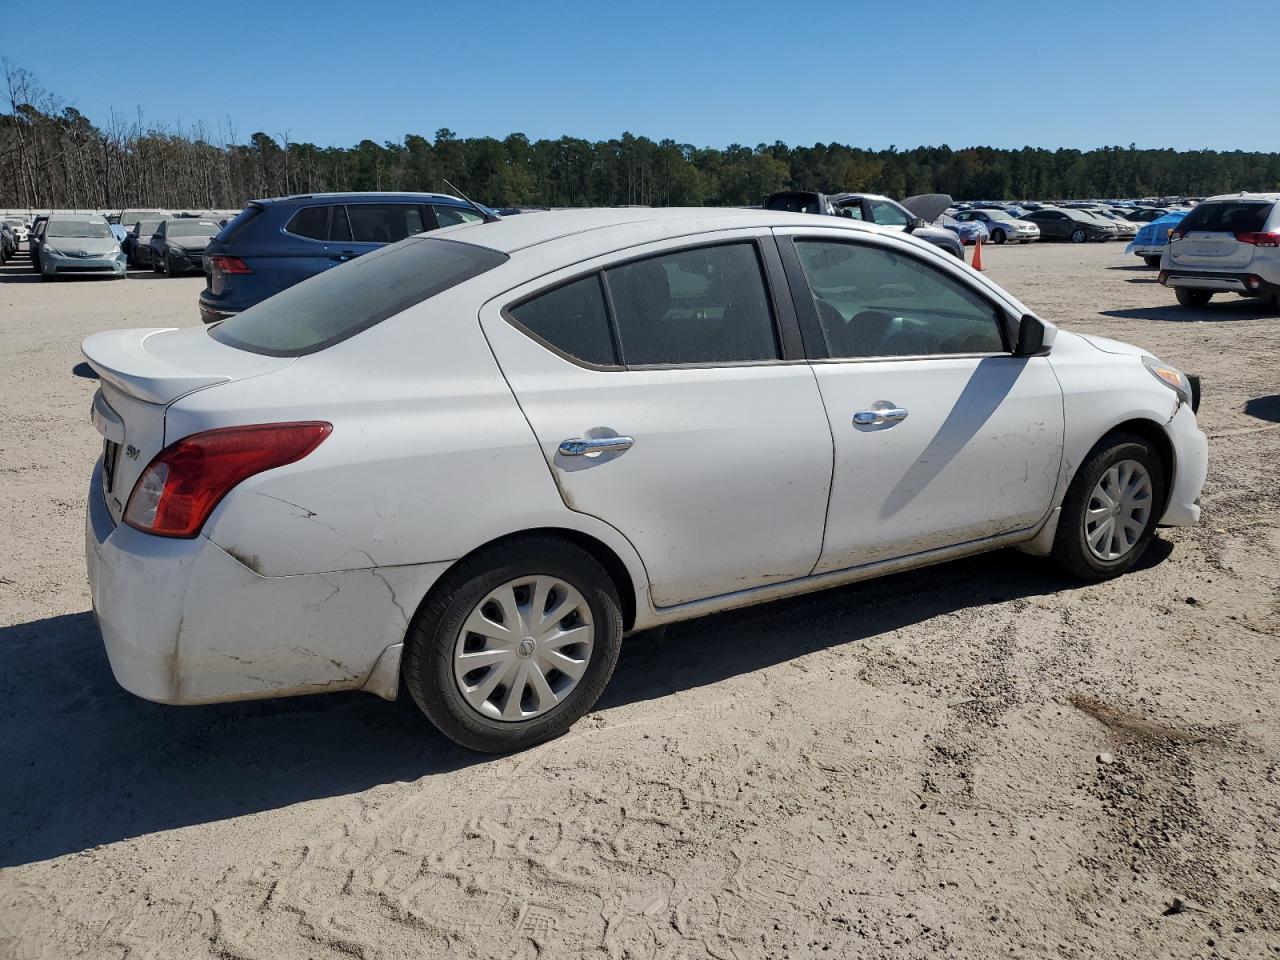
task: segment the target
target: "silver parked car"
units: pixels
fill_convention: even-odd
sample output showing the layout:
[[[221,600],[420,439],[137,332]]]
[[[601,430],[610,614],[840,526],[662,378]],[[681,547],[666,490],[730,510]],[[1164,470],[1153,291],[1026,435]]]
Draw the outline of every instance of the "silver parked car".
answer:
[[[105,217],[80,215],[54,215],[49,218],[39,246],[37,268],[45,281],[67,276],[92,275],[124,278],[126,270],[125,255]]]
[[[1040,228],[1030,221],[1017,218],[1003,210],[985,209],[972,209],[959,212],[954,217],[961,222],[981,222],[986,226],[991,242],[998,244],[1009,242],[1031,242],[1040,238]]]

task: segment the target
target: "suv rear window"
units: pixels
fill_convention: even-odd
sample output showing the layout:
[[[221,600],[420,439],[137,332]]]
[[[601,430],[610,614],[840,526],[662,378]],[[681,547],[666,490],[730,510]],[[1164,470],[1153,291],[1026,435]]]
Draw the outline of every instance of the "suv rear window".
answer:
[[[1183,232],[1201,231],[1238,233],[1262,231],[1274,204],[1270,201],[1246,200],[1203,202],[1192,210],[1182,221],[1181,228]]]
[[[505,262],[509,257],[491,249],[450,240],[421,237],[375,251],[295,285],[208,329],[212,337],[225,344],[259,354],[289,357],[315,353],[367,329],[388,318]]]

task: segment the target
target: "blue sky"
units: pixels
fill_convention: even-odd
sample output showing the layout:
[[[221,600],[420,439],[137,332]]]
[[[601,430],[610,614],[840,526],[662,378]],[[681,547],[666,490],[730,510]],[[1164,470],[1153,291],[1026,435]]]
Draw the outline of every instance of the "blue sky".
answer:
[[[63,0],[51,6],[13,1],[0,5],[0,54],[33,71],[45,86],[98,123],[115,113],[160,125],[232,122],[241,142],[257,130],[324,145],[391,140],[448,127],[460,135],[609,138],[626,132],[699,145],[840,142],[876,148],[914,145],[1088,147],[1135,142],[1144,147],[1280,150],[1274,77],[1280,0],[1073,0],[987,0],[759,3],[755,2],[537,3],[228,0],[180,4],[120,3]]]

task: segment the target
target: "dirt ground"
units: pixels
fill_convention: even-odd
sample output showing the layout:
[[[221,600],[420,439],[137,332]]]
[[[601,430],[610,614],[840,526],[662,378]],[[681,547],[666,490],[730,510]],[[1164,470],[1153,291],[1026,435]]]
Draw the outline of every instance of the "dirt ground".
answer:
[[[1212,441],[1202,525],[1162,532],[1140,569],[1117,581],[1082,587],[1021,554],[1003,553],[678,626],[661,642],[630,643],[601,705],[565,738],[510,758],[481,758],[452,747],[407,709],[360,693],[203,708],[167,708],[140,701],[116,687],[91,618],[82,557],[83,496],[99,441],[86,417],[95,384],[78,366],[80,338],[101,328],[195,324],[199,278],[45,284],[13,265],[0,275],[0,958],[617,958],[1280,957],[1280,509],[1280,311],[1238,300],[1182,311],[1149,271],[1117,244],[985,248],[988,274],[1060,326],[1132,341],[1205,380],[1201,420]]]

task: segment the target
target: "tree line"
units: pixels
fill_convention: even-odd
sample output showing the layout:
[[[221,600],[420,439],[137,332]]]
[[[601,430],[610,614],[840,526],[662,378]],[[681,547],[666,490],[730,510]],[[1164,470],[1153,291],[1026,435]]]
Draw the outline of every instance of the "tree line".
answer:
[[[1091,150],[944,146],[872,150],[836,143],[792,147],[782,143],[712,148],[625,134],[603,142],[571,137],[531,140],[525,136],[461,138],[444,128],[431,138],[409,133],[400,142],[363,140],[350,148],[291,141],[288,132],[255,132],[242,143],[231,121],[170,130],[113,115],[100,126],[43,88],[30,72],[6,60],[2,65],[6,113],[0,116],[0,208],[111,208],[237,209],[251,198],[310,192],[371,190],[440,191],[446,178],[471,197],[494,206],[751,205],[779,189],[871,191],[897,197],[941,191],[959,199],[1062,199],[1100,197],[1190,196],[1280,188],[1280,153],[1104,147]]]

